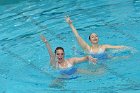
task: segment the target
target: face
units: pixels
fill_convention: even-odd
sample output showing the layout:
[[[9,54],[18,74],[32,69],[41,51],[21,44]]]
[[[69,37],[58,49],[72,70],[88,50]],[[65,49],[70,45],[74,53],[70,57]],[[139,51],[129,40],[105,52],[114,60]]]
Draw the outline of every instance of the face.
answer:
[[[56,57],[58,61],[58,62],[62,62],[64,59],[64,51],[62,49],[58,49],[57,51],[56,49]]]
[[[93,32],[90,36],[90,40],[92,44],[97,44],[98,42],[98,36],[94,33]]]

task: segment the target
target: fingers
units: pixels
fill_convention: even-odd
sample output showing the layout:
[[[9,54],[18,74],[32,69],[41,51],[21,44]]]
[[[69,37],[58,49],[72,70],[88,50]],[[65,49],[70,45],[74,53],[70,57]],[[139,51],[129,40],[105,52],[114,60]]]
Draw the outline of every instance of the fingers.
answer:
[[[67,14],[65,17],[66,18],[70,18]]]
[[[65,19],[68,24],[71,24],[72,22],[72,21],[68,15],[67,16],[66,14]]]
[[[97,60],[93,58],[90,60],[93,62],[97,62]]]
[[[89,60],[92,62],[96,63],[97,61],[97,59],[92,57],[93,56],[88,56]]]

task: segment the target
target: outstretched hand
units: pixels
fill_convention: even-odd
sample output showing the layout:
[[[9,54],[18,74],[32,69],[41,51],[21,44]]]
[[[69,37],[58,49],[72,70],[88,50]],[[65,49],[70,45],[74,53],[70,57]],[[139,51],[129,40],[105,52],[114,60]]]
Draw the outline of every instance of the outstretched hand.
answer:
[[[40,37],[45,44],[47,41],[45,37],[46,36],[40,35]]]
[[[88,56],[88,59],[89,61],[94,63],[95,65],[97,61],[97,59],[92,57],[93,56]]]
[[[68,24],[71,24],[72,22],[72,21],[69,16],[65,16],[65,19]]]

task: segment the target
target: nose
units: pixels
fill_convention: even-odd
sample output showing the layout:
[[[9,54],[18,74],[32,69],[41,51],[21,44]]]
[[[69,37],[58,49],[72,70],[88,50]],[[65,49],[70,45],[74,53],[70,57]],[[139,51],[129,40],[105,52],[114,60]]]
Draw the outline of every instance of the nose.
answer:
[[[58,57],[62,57],[64,55],[58,55]]]

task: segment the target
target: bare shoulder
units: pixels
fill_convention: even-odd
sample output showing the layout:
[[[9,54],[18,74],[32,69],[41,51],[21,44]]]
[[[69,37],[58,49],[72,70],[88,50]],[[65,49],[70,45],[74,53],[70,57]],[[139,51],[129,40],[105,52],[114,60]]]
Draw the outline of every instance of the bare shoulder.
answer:
[[[72,64],[75,62],[76,58],[74,57],[72,58],[66,59],[66,61]]]

